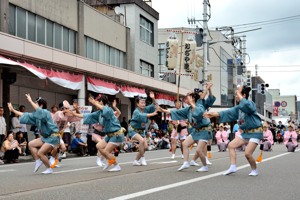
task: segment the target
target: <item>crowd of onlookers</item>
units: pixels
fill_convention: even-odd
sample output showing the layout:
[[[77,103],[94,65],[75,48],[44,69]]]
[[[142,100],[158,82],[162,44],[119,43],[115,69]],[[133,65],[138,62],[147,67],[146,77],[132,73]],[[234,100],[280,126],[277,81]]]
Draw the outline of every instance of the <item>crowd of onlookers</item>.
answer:
[[[7,124],[3,116],[3,107],[0,107],[0,145],[1,149],[0,154],[0,164],[3,164],[3,160],[7,163],[14,163],[19,162],[19,156],[25,156],[30,154],[28,147],[28,135],[27,126],[24,124],[20,124],[18,117],[12,114],[9,121]],[[264,145],[263,150],[271,150],[271,145],[284,143],[287,147],[289,142],[293,145],[293,151],[298,146],[296,142],[300,139],[299,134],[300,126],[298,126],[291,120],[287,126],[283,125],[280,120],[277,125],[273,119],[272,123],[263,123],[264,137],[261,143]],[[96,133],[103,137],[95,128],[91,127],[87,136],[87,140],[84,142],[81,138],[81,133],[75,130],[70,126],[69,134],[67,140],[63,139],[67,145],[67,152],[75,153],[80,156],[93,155],[97,154],[96,144],[93,140],[92,133]],[[155,120],[151,120],[144,133],[148,146],[148,150],[169,149],[171,145],[170,133],[171,133],[170,127],[165,124],[159,127]],[[226,151],[228,143],[241,133],[242,135],[242,130],[239,128],[237,123],[232,127],[227,123],[223,124],[213,123],[211,125],[211,129],[213,137],[212,144],[217,145],[219,151]],[[139,147],[138,141],[134,140],[127,136],[127,132],[125,132],[125,138],[123,143],[115,151],[116,155],[121,152],[133,152],[138,151]],[[31,126],[30,130],[36,137],[40,137],[36,127]],[[128,130],[128,123],[124,116],[121,125],[121,126]],[[54,114],[59,108],[53,105],[50,112]],[[20,106],[19,110],[24,113],[26,110],[25,106]],[[246,147],[240,147],[239,150],[243,151]],[[64,155],[59,155],[63,158],[66,158],[66,152]],[[7,132],[6,127],[10,127]],[[289,138],[284,136],[288,134]],[[178,148],[180,144],[178,141]]]

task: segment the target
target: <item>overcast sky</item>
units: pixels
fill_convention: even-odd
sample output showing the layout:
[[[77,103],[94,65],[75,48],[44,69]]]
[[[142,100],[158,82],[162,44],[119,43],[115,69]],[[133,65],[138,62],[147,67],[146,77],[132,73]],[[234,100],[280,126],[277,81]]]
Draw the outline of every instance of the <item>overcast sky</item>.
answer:
[[[246,36],[246,50],[250,57],[250,62],[247,58],[247,69],[252,71],[254,75],[254,66],[258,64],[258,75],[264,79],[266,83],[270,83],[270,88],[275,89],[280,89],[281,95],[297,95],[300,100],[300,5],[300,1],[296,0],[287,0],[283,1],[271,0],[210,0],[211,8],[211,18],[208,23],[208,27],[214,27],[229,26],[271,20],[299,15],[298,17],[285,19],[285,22],[265,25],[258,25],[242,28],[235,27],[235,32],[258,28],[263,28],[260,30],[244,33]],[[183,27],[190,27],[187,21],[187,18],[195,17],[197,19],[202,19],[203,7],[203,0],[152,0],[152,7],[159,12],[160,16],[158,24],[158,28]]]

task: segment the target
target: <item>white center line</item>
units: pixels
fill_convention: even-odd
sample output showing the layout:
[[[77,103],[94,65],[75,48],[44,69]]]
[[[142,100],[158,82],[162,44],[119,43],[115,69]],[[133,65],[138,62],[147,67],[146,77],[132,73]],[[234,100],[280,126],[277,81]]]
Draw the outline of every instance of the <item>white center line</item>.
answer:
[[[122,196],[116,197],[109,200],[125,200],[135,198],[146,195],[173,188],[189,184],[200,181],[219,176],[226,172],[227,171],[222,171],[216,173],[201,177],[184,181],[159,187],[154,188],[138,192]],[[290,154],[289,152],[287,153],[285,153],[268,158],[265,159],[261,162],[264,162],[272,160],[286,155]],[[249,166],[249,164],[246,164],[236,168],[239,170],[245,168]]]

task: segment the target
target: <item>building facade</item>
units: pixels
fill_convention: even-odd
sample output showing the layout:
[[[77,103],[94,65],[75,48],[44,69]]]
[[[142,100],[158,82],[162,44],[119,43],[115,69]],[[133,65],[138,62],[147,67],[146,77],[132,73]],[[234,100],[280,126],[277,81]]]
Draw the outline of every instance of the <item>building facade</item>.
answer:
[[[158,80],[157,37],[157,29],[158,13],[142,0],[129,1],[109,1],[105,4],[99,4],[99,1],[62,0],[26,0],[22,1],[14,0],[1,0],[0,5],[1,26],[0,35],[0,72],[2,78],[0,82],[0,105],[6,105],[7,101],[17,105],[24,104],[30,109],[24,94],[29,93],[34,97],[42,96],[48,100],[49,106],[56,104],[65,99],[70,101],[77,99],[80,105],[85,105],[89,93],[103,93],[119,99],[122,115],[128,119],[134,107],[133,97],[137,95],[146,95],[146,91],[153,91],[160,95],[162,100],[168,100],[177,93],[177,87],[170,83]],[[186,94],[188,90],[182,86],[179,91],[181,95]]]
[[[269,91],[271,94],[273,98],[273,119],[280,118],[286,118],[293,121],[298,122],[298,115],[297,96],[295,95],[280,95],[280,90],[278,89],[270,89]]]
[[[211,92],[216,96],[216,100],[214,107],[228,108],[234,106],[234,94],[237,84],[237,66],[236,59],[234,55],[234,48],[229,39],[224,36],[220,31],[210,30],[210,38],[211,36],[208,60],[209,61],[206,73],[205,81],[210,80],[214,85]],[[183,40],[181,44],[181,32],[182,28],[163,28],[165,29],[159,29],[158,33],[159,65],[161,74],[163,80],[171,82],[175,84],[177,82],[180,63],[180,56],[177,59],[177,67],[173,71],[168,70],[165,64],[166,60],[166,43],[172,31],[176,33],[176,37],[178,40],[179,47],[182,43],[184,46],[186,39],[195,37],[196,29],[194,28],[183,28],[186,33],[182,35]],[[184,75],[181,76],[180,86],[193,90],[195,88],[202,88],[203,86],[198,82],[203,80],[203,47],[196,47],[196,70],[192,72],[188,72],[184,71],[183,60],[181,62],[181,71]],[[178,52],[180,54],[180,47]],[[164,77],[163,74],[167,74]]]

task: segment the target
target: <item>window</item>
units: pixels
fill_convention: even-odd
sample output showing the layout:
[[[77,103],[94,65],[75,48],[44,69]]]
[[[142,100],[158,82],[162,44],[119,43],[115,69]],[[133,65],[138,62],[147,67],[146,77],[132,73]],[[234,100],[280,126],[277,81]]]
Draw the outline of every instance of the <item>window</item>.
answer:
[[[37,31],[37,42],[41,44],[45,44],[45,18],[38,16],[36,17]]]
[[[99,61],[99,42],[97,41],[95,41],[95,60]]]
[[[113,65],[114,67],[115,65],[115,49],[114,48],[110,48],[110,55],[109,53],[110,60],[109,64]]]
[[[151,77],[154,77],[154,66],[144,61],[140,60],[140,73],[143,75]]]
[[[65,51],[69,51],[69,29],[65,27],[63,27],[63,50]]]
[[[76,32],[70,29],[69,30],[69,39],[70,47],[69,52],[74,53],[75,55],[76,51]]]
[[[84,52],[85,52],[84,56],[88,58],[118,67],[124,68],[125,64],[125,53],[119,50],[112,47],[87,36],[84,36],[85,38]]]
[[[100,53],[99,51],[100,57],[100,59],[99,60],[104,63],[105,63],[105,44],[104,44],[100,42],[99,47],[99,49]]]
[[[68,28],[55,23],[40,16],[13,5],[14,4],[9,4],[9,33],[25,39],[52,47],[73,53],[76,53],[76,32]]]
[[[153,27],[153,23],[146,19],[145,17],[141,16],[140,17],[140,40],[152,46],[154,46],[154,36]]]
[[[35,42],[36,40],[36,36],[35,38],[36,32],[36,27],[35,29],[36,23],[36,19],[34,14],[29,12],[27,12],[28,17],[27,20],[28,18],[27,22],[28,20],[27,27],[28,32],[27,37],[27,39],[32,41]]]
[[[94,44],[93,46],[94,40],[91,38],[87,37],[86,50],[86,57],[92,59],[94,59]]]
[[[232,67],[231,69],[229,65],[227,60],[232,59],[228,53],[223,49],[221,47],[220,54],[220,59],[221,57],[220,64],[220,69],[221,83],[220,88],[221,86],[221,105],[228,106],[233,106],[233,102],[234,98],[232,84],[233,79],[232,74]]]
[[[121,68],[125,68],[126,64],[125,66],[125,53],[124,52],[120,52],[120,66]]]
[[[107,45],[105,45],[105,63],[107,64],[111,64],[109,63],[110,59],[109,60],[110,53],[110,47]]]
[[[16,7],[10,4],[9,5],[9,34],[16,35]]]
[[[116,60],[115,65],[115,66],[120,67],[120,53],[122,53],[118,50],[116,50],[115,53],[116,53],[115,56],[115,62]]]
[[[165,65],[166,61],[166,47],[165,43],[160,43],[159,45],[158,43],[159,58],[158,65]]]
[[[47,34],[47,38],[46,45],[52,47],[53,47],[53,22],[47,20],[47,27],[46,25],[47,29],[46,34]]]
[[[62,48],[62,26],[58,24],[55,23],[54,26],[54,36],[55,40],[54,38],[55,44],[54,42],[54,47],[60,49]]]
[[[16,14],[17,18],[17,33],[16,33],[18,37],[20,37],[26,39],[26,11],[24,9],[18,8],[16,10],[17,16]]]

